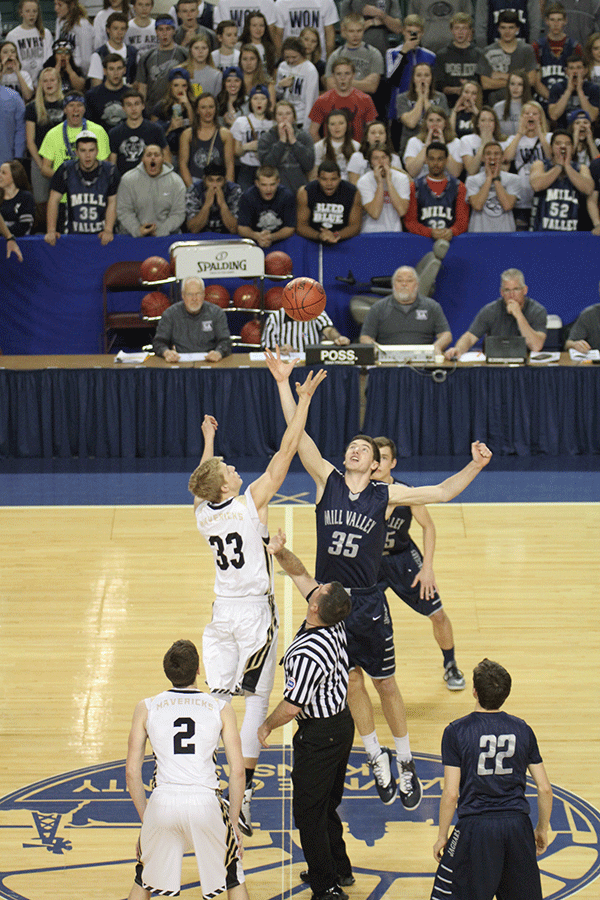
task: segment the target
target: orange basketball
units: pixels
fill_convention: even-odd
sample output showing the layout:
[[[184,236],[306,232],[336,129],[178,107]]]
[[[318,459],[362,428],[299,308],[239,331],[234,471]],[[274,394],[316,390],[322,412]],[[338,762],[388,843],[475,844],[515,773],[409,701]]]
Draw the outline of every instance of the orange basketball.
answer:
[[[259,320],[251,320],[242,327],[240,334],[242,342],[250,344],[260,344],[261,340],[261,326]]]
[[[322,285],[313,279],[306,277],[298,277],[285,285],[282,296],[283,306],[289,316],[298,321],[309,321],[321,314],[325,308],[326,302],[326,295]]]
[[[278,285],[271,288],[265,293],[265,310],[277,310],[281,308],[283,304],[283,286]]]
[[[293,271],[293,265],[291,257],[286,253],[282,251],[273,251],[265,257],[265,273],[268,275],[291,275]]]
[[[140,313],[143,317],[150,318],[159,318],[162,314],[170,305],[170,299],[163,293],[156,290],[145,295],[141,302]]]
[[[230,301],[230,294],[224,286],[217,284],[212,284],[205,287],[205,300],[221,307],[222,308],[228,308]]]
[[[241,308],[258,308],[260,304],[260,290],[255,285],[249,284],[238,286],[234,293],[233,300],[234,307]]]
[[[141,280],[148,282],[158,282],[171,277],[171,264],[164,258],[157,256],[153,256],[145,260],[141,263],[140,270]]]

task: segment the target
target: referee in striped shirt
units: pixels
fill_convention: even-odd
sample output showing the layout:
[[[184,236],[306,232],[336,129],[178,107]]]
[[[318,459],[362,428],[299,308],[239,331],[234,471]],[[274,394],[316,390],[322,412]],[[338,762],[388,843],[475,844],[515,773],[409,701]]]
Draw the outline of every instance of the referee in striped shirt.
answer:
[[[294,817],[308,869],[301,877],[312,885],[312,900],[349,900],[341,886],[355,883],[343,836],[343,828],[337,810],[342,798],[346,769],[354,737],[354,724],[347,705],[348,662],[344,621],[351,608],[351,597],[338,581],[323,585],[310,576],[298,558],[284,547],[285,537],[281,531],[271,541],[269,548],[308,602],[306,619],[284,655],[283,661],[285,682],[284,698],[259,729],[258,736],[263,746],[272,730],[296,718],[298,727],[293,739],[294,759],[292,772]]]
[[[332,341],[335,345],[346,345],[350,343],[349,339],[341,335],[328,315],[324,312],[313,320],[307,321],[297,321],[288,316],[283,308],[270,312],[266,320],[262,340],[262,346],[272,350],[279,346],[282,351],[288,351],[302,352],[307,345],[317,344],[322,340]]]

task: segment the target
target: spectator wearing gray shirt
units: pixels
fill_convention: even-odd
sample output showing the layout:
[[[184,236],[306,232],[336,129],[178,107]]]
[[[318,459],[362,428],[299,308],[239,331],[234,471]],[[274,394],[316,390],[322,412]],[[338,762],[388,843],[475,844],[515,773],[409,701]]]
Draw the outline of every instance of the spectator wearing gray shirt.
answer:
[[[364,39],[365,29],[365,19],[359,13],[350,13],[341,20],[341,35],[345,39],[345,43],[332,52],[328,58],[325,72],[327,89],[330,90],[336,87],[332,72],[333,65],[340,56],[351,60],[355,66],[355,70],[352,86],[356,89],[372,95],[376,93],[385,69],[383,56],[378,49],[365,43]]]
[[[202,278],[191,276],[182,281],[182,301],[171,306],[164,312],[158,324],[153,344],[154,352],[170,363],[178,363],[181,353],[191,353],[206,352],[206,362],[217,362],[231,353],[231,338],[224,310],[214,304],[204,301],[205,287]]]
[[[343,18],[350,13],[359,13],[365,18],[366,40],[369,45],[378,49],[384,59],[389,45],[389,34],[399,35],[402,29],[402,21],[399,0],[351,0],[342,0],[340,8],[340,17]]]
[[[515,10],[507,9],[500,13],[498,21],[499,38],[484,49],[482,58],[475,72],[480,76],[482,89],[489,93],[487,101],[490,106],[504,98],[504,90],[508,83],[510,73],[516,70],[524,70],[527,74],[530,86],[534,86],[536,79],[537,63],[533,47],[517,37],[519,30],[519,19]]]
[[[397,344],[434,344],[436,354],[442,353],[451,342],[452,337],[448,322],[439,304],[431,298],[425,297],[419,293],[419,279],[415,269],[408,266],[401,266],[394,273],[392,280],[392,294],[375,303],[367,314],[360,335],[360,343]]]
[[[543,306],[528,296],[523,274],[520,270],[512,268],[504,271],[501,276],[501,297],[483,307],[477,315],[467,331],[460,337],[455,346],[447,349],[444,356],[449,359],[458,358],[472,347],[485,335],[503,337],[524,336],[529,351],[538,352],[543,348],[546,338],[547,311]]]

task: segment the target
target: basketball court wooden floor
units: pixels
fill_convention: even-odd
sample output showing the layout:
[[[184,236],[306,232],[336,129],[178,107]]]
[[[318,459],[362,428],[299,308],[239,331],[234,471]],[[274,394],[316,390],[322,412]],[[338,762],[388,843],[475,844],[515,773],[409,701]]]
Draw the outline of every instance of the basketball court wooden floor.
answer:
[[[125,790],[123,761],[134,702],[165,688],[161,657],[174,638],[187,637],[199,643],[212,603],[213,567],[208,550],[196,530],[190,506],[0,508],[0,635],[2,758],[0,773],[0,897],[18,900],[123,900],[130,889],[137,824]],[[541,861],[545,898],[577,897],[598,900],[600,813],[598,660],[599,504],[453,504],[432,509],[438,533],[435,571],[443,600],[454,625],[458,663],[467,675],[484,655],[501,661],[513,675],[514,687],[506,709],[527,719],[536,731],[551,782],[556,786],[551,849]],[[427,900],[434,870],[432,855],[441,785],[440,737],[447,722],[472,710],[470,691],[451,694],[442,682],[441,658],[429,624],[392,595],[399,682],[407,705],[412,747],[425,788],[423,804],[413,815],[405,815],[399,801],[387,808],[378,799],[359,745],[351,759],[342,813],[356,876],[350,900]],[[290,728],[273,736],[274,747],[260,758],[253,815],[255,835],[246,840],[245,864],[251,900],[310,895],[297,876],[303,864],[290,814]],[[312,507],[272,506],[270,528],[285,527],[291,547],[312,568],[314,557],[314,515]],[[280,648],[284,648],[303,619],[304,603],[287,578],[277,575],[276,586],[281,619]],[[200,897],[193,857],[184,863],[183,897]],[[282,679],[279,671],[271,706],[281,697]],[[384,721],[377,724],[383,743],[391,740]]]

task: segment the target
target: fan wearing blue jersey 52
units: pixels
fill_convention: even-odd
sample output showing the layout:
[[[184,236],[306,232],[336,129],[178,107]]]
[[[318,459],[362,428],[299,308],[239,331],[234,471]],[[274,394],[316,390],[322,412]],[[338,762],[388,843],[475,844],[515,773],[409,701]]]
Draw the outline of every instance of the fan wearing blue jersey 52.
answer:
[[[395,679],[395,658],[392,623],[385,595],[378,585],[378,575],[386,536],[386,520],[396,506],[449,501],[463,491],[491,459],[492,452],[481,442],[472,443],[472,461],[459,472],[438,485],[415,488],[372,481],[371,476],[380,463],[379,447],[370,436],[357,435],[346,448],[343,473],[324,459],[313,440],[304,432],[298,447],[301,462],[316,483],[317,549],[315,577],[320,582],[340,581],[352,594],[352,610],[345,622],[348,639],[348,653],[351,667],[348,700],[351,712],[368,754],[378,792],[384,804],[392,803],[396,795],[396,782],[391,770],[392,751],[380,746],[375,729],[374,713],[365,685],[363,670],[371,677],[381,699],[383,712],[394,739],[400,779],[399,791],[402,803],[408,809],[415,809],[420,803],[422,791],[411,754],[404,704]],[[292,421],[296,407],[288,379],[293,365],[265,350],[267,363],[278,384],[283,411],[287,422]]]

